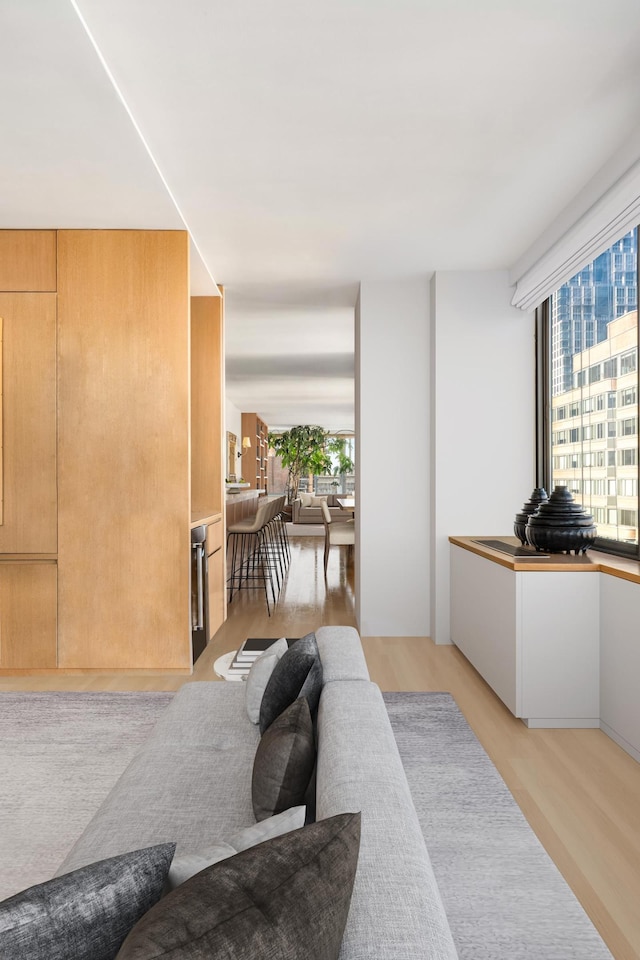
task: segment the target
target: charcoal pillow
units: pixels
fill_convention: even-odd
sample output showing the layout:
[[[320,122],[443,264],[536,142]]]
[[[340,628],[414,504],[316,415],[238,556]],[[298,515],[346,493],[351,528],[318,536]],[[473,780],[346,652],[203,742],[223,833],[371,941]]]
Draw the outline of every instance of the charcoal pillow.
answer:
[[[211,865],[267,840],[303,826],[305,822],[306,810],[305,806],[297,806],[245,828],[233,835],[225,842],[221,842],[205,847],[198,853],[174,857],[169,873],[167,884],[168,890],[172,890],[206,867]]]
[[[252,723],[259,724],[260,709],[265,689],[275,667],[278,662],[288,649],[287,639],[282,637],[265,650],[252,664],[245,685],[245,699],[248,716]]]
[[[261,821],[291,807],[304,804],[306,791],[314,769],[316,754],[313,726],[308,704],[302,696],[287,708],[264,733],[259,743],[254,760],[252,775],[252,802],[256,820]]]
[[[0,903],[0,957],[27,960],[113,960],[124,939],[137,922],[160,898],[176,845],[170,842],[103,860],[32,887]]]
[[[316,714],[322,686],[323,675],[322,666],[315,634],[311,633],[294,642],[277,662],[266,685],[260,706],[259,727],[262,734],[284,710],[300,696],[307,698],[312,717]]]
[[[275,838],[204,869],[163,899],[146,914],[131,932],[117,955],[117,960],[151,960],[160,956],[165,960],[209,960],[213,957],[225,957],[243,960],[271,957],[283,960],[337,960],[347,919],[357,864],[360,836],[360,813],[344,813]]]

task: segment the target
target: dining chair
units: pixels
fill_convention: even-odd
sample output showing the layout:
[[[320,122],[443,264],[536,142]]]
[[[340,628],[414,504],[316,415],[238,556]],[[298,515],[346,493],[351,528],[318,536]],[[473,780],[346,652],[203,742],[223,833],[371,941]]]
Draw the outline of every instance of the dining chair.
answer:
[[[324,573],[326,578],[330,546],[335,544],[338,545],[348,545],[351,553],[355,540],[355,525],[353,521],[334,521],[329,510],[326,500],[322,500],[321,503],[325,532],[324,559]]]

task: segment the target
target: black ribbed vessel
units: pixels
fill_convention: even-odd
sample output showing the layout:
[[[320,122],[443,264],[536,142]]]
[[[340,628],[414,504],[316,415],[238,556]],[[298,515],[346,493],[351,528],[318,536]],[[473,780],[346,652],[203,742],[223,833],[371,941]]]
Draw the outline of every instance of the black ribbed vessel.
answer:
[[[576,555],[585,552],[593,543],[597,534],[597,530],[592,517],[574,499],[567,487],[557,486],[546,502],[541,502],[536,511],[529,517],[526,528],[527,542],[537,550],[552,553],[569,553],[573,551]]]
[[[526,501],[521,511],[516,514],[514,524],[514,530],[516,537],[520,540],[523,545],[527,545],[526,532],[526,527],[529,516],[535,512],[542,502],[546,502],[549,499],[545,489],[540,487],[534,489],[528,501]]]

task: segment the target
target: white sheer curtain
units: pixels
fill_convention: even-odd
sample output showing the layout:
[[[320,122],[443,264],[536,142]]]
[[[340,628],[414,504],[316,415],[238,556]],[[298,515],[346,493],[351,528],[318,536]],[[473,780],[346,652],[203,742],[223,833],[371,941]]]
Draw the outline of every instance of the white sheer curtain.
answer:
[[[572,276],[640,222],[640,161],[638,161],[530,268],[518,278],[512,304],[524,311],[529,311],[539,305]]]

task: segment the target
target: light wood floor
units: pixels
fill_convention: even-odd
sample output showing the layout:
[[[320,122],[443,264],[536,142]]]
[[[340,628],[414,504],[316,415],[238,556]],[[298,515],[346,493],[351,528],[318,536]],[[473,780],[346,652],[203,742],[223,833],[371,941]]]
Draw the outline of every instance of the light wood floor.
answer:
[[[372,679],[386,690],[437,690],[451,692],[474,731],[502,775],[527,818],[605,940],[616,960],[640,960],[640,766],[600,730],[529,730],[515,719],[455,647],[435,645],[426,638],[366,637],[363,642]],[[353,568],[346,566],[342,548],[332,548],[326,585],[323,577],[321,540],[305,536],[293,541],[293,562],[274,615],[268,619],[263,596],[257,591],[242,594],[230,604],[228,619],[198,661],[192,677],[133,674],[11,677],[0,678],[0,690],[80,689],[170,690],[192,680],[216,680],[211,666],[218,655],[236,648],[246,636],[299,636],[323,624],[354,624]]]

